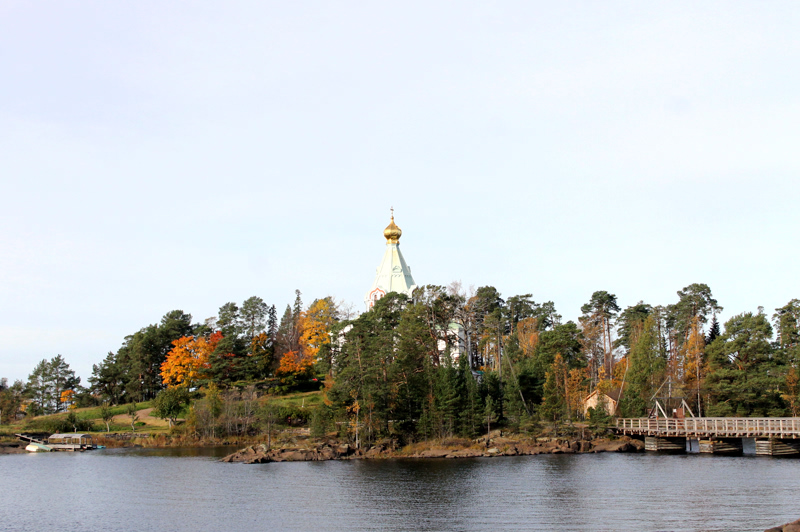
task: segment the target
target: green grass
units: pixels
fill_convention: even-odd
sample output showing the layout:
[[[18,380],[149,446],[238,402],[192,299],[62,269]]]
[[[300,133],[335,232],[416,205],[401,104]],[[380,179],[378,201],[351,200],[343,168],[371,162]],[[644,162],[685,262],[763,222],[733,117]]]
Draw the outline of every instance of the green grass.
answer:
[[[284,407],[311,408],[319,406],[323,403],[323,391],[314,391],[312,392],[306,392],[290,394],[282,396],[271,396],[266,400],[269,404],[280,407]]]
[[[101,412],[102,407],[97,407],[79,408],[74,411],[79,419],[94,420],[98,420],[102,423]],[[111,411],[113,415],[127,414],[129,404],[122,404],[124,405],[112,406]],[[152,401],[147,401],[145,402],[137,402],[136,407],[137,411],[153,407]],[[54,415],[57,416],[66,415],[66,413]]]

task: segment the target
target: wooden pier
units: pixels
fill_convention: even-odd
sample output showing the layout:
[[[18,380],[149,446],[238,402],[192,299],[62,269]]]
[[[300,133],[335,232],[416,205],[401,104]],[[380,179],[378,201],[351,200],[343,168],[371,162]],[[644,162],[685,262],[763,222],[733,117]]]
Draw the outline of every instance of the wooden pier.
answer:
[[[616,420],[615,433],[645,438],[646,450],[674,452],[686,447],[686,440],[699,440],[699,453],[720,454],[742,454],[743,444],[742,439],[750,438],[755,440],[756,454],[770,456],[800,456],[800,417],[786,418],[688,418],[624,418]]]

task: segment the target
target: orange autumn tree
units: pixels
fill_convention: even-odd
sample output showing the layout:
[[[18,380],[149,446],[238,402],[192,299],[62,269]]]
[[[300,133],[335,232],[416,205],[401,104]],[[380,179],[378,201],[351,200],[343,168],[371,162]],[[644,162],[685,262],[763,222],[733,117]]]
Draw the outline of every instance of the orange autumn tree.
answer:
[[[183,337],[172,342],[173,346],[161,367],[162,382],[168,386],[180,386],[191,388],[197,385],[200,380],[207,378],[207,374],[210,367],[210,356],[223,336],[218,330],[207,338],[203,336],[194,337],[190,336]]]
[[[532,357],[539,342],[539,335],[538,318],[524,318],[517,323],[517,336],[520,349],[522,351],[523,357],[528,358]]]
[[[74,401],[74,390],[65,390],[61,392],[60,398],[60,402],[66,405],[68,410],[76,410],[77,406]]]
[[[331,327],[336,320],[336,308],[328,298],[317,300],[305,311],[298,316],[296,327],[299,332],[299,349],[286,352],[282,357],[276,375],[285,377],[292,375],[296,377],[311,376],[321,348],[325,345],[330,343],[330,333]]]

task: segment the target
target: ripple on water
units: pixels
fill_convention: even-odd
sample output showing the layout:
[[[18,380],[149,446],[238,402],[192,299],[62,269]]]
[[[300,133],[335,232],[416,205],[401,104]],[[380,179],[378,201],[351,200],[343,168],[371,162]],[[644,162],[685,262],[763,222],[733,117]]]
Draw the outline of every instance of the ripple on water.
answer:
[[[631,531],[650,530],[699,531],[762,530],[800,517],[796,496],[800,481],[800,460],[746,457],[633,455],[629,454],[551,455],[491,459],[342,461],[251,465],[220,463],[214,459],[229,452],[231,448],[198,450],[174,449],[114,450],[86,453],[55,453],[0,456],[0,484],[10,496],[0,497],[0,530],[170,530],[181,531],[214,530],[568,530]]]

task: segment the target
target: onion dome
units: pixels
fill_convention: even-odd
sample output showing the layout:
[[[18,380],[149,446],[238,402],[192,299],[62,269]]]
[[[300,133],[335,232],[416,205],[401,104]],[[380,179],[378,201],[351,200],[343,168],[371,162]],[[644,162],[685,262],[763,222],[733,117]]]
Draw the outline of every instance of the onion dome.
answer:
[[[384,236],[387,240],[388,243],[392,243],[397,244],[402,234],[402,230],[395,224],[393,215],[392,213],[391,221],[384,231]]]

